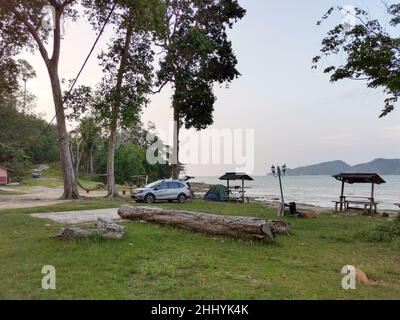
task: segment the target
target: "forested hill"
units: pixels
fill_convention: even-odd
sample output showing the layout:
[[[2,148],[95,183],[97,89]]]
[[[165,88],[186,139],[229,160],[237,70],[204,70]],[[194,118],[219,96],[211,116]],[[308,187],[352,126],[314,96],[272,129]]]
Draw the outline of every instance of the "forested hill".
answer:
[[[383,175],[400,175],[400,159],[376,159],[372,161],[367,163],[359,164],[352,166],[340,160],[336,161],[326,162],[287,170],[287,175],[291,176],[314,175],[332,175],[340,173],[377,173]]]

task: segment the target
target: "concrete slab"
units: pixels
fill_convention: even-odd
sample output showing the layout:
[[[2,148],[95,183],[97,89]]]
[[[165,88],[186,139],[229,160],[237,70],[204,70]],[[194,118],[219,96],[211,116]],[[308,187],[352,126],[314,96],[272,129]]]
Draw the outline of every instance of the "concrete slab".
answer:
[[[115,221],[122,220],[118,214],[118,208],[112,208],[110,209],[87,210],[81,211],[58,212],[42,213],[35,213],[30,215],[37,218],[52,220],[57,223],[64,224],[81,224],[95,222],[100,218]]]

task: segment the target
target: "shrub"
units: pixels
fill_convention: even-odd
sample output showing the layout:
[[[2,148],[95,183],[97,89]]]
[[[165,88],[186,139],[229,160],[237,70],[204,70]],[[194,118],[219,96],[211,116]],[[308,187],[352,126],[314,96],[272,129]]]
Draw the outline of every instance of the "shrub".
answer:
[[[369,242],[393,242],[400,243],[400,215],[397,215],[395,219],[392,221],[370,226],[365,227],[355,233],[354,237],[359,240]]]

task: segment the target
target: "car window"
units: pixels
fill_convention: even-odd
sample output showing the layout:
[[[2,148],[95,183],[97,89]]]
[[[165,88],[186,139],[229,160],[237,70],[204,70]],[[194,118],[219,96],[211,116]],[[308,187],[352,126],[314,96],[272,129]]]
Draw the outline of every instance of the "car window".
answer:
[[[179,188],[184,188],[187,186],[185,184],[181,183],[179,183]]]
[[[160,184],[158,189],[160,190],[164,190],[168,189],[168,183],[164,182]]]
[[[179,189],[179,183],[175,182],[169,182],[168,185],[169,185],[169,189]]]
[[[145,188],[152,188],[156,187],[159,183],[161,181],[158,181],[151,183],[145,186]]]

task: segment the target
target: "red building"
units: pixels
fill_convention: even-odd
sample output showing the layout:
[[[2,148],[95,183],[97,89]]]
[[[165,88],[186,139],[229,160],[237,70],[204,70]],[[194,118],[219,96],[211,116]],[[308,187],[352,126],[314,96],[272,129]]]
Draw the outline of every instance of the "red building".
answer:
[[[0,167],[0,185],[3,184],[7,184],[11,182],[11,177],[10,179],[9,174],[12,170],[2,167]]]

